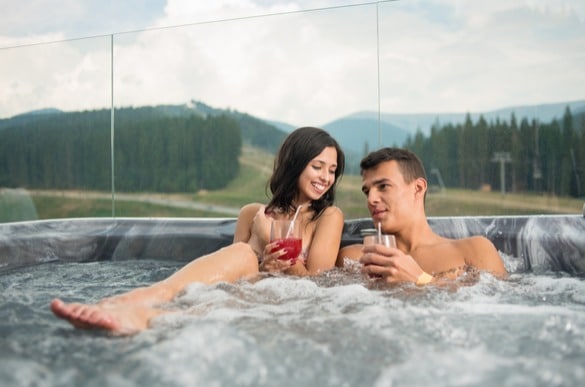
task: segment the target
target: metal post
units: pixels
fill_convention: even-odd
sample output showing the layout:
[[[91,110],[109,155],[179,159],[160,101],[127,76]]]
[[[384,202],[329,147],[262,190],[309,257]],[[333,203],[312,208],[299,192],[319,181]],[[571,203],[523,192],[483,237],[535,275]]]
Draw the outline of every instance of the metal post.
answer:
[[[504,196],[506,191],[505,190],[505,163],[507,163],[511,162],[511,157],[509,152],[495,152],[493,156],[491,161],[494,162],[498,162],[500,165],[500,176],[501,192],[502,196]]]

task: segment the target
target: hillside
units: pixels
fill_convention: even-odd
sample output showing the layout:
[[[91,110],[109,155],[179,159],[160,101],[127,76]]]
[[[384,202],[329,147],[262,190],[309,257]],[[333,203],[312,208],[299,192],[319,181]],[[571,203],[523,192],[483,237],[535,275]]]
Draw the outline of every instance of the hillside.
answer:
[[[403,145],[409,135],[412,135],[419,131],[428,136],[433,125],[439,126],[464,123],[467,112],[441,113],[380,113],[381,123],[378,125],[378,112],[368,111],[360,111],[343,116],[323,125],[338,141],[344,150],[350,154],[362,155],[365,149],[373,149],[380,146]],[[271,152],[275,152],[282,139],[297,127],[284,122],[259,118],[231,109],[218,109],[196,100],[192,100],[182,105],[158,105],[150,108],[165,116],[178,117],[194,114],[203,117],[225,115],[239,122],[242,129],[242,138],[245,144],[262,148]],[[475,123],[482,115],[488,122],[497,120],[508,121],[513,113],[518,120],[525,118],[530,120],[536,119],[542,122],[550,122],[554,119],[561,120],[565,110],[569,106],[577,126],[585,118],[585,100],[533,105],[521,105],[483,112],[468,112],[471,118]],[[38,123],[48,119],[54,119],[55,115],[68,113],[52,108],[25,113],[6,119],[0,119],[0,129],[23,124]],[[378,126],[381,130],[380,143],[377,135]]]
[[[134,122],[164,118],[183,118],[194,115],[203,118],[211,117],[226,116],[237,122],[240,126],[243,143],[247,145],[255,146],[274,153],[286,135],[286,131],[268,122],[255,117],[248,114],[229,109],[218,109],[197,101],[193,100],[186,104],[178,105],[165,105],[134,107],[123,107],[115,109],[114,120],[119,125],[123,122]],[[22,128],[32,126],[40,128],[50,126],[59,123],[70,121],[72,116],[84,115],[88,119],[93,119],[96,114],[103,114],[108,120],[107,127],[109,128],[109,122],[110,116],[109,109],[102,109],[78,112],[65,112],[50,108],[20,114],[6,119],[0,119],[0,130],[7,129],[21,130]]]
[[[241,168],[237,176],[226,188],[210,191],[202,191],[195,193],[117,193],[116,216],[175,217],[236,216],[241,206],[250,202],[266,202],[267,198],[264,188],[271,171],[273,155],[262,150],[245,146],[240,157]],[[447,189],[441,192],[430,192],[427,198],[427,215],[432,216],[461,216],[560,213],[579,214],[582,209],[582,200],[530,194],[510,194],[503,196],[496,192],[484,192],[476,190]],[[11,204],[14,209],[31,207],[31,197],[34,202],[32,210],[40,219],[78,217],[111,216],[111,192],[66,191],[20,191],[19,205]],[[343,211],[347,219],[369,217],[365,202],[365,198],[361,191],[361,177],[347,175],[342,178],[337,194],[337,204]],[[8,221],[9,219],[0,217],[0,221]]]

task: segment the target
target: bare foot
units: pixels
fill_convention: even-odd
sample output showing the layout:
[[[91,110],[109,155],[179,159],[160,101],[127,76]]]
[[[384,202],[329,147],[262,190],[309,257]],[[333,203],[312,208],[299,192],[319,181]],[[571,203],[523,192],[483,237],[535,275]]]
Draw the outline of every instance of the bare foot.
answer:
[[[108,331],[115,334],[124,335],[128,335],[136,333],[147,328],[150,319],[164,312],[163,311],[141,305],[134,305],[130,304],[120,305],[95,304],[65,303],[59,299],[54,299],[50,305],[51,309],[56,316],[67,321],[77,328],[86,329],[95,329]]]

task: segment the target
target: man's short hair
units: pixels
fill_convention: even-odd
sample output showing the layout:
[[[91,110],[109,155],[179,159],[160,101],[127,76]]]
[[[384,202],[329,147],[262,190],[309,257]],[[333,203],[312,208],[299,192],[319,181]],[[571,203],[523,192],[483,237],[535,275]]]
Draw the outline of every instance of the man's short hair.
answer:
[[[370,169],[377,167],[380,163],[390,161],[397,161],[405,182],[409,183],[418,178],[424,178],[426,181],[426,174],[422,163],[416,154],[406,149],[387,147],[371,152],[361,160],[360,164],[361,174],[363,177],[364,172]]]

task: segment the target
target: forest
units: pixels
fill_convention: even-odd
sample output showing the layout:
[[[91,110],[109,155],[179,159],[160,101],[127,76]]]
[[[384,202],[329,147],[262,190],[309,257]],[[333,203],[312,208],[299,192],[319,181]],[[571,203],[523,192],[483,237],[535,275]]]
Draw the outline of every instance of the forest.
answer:
[[[152,108],[126,108],[115,110],[115,129],[111,131],[111,113],[108,109],[68,113],[57,113],[20,117],[0,127],[0,186],[34,189],[59,189],[110,190],[114,179],[117,191],[187,192],[202,189],[216,189],[224,186],[237,175],[239,167],[238,159],[242,145],[241,128],[239,123],[226,115],[204,117],[193,114],[161,114],[160,109]],[[110,150],[114,143],[114,156]],[[115,168],[112,177],[112,161]]]
[[[489,123],[481,116],[474,124],[468,114],[465,123],[456,125],[434,125],[429,136],[425,136],[420,132],[406,140],[405,147],[411,149],[421,157],[430,181],[436,182],[440,178],[444,186],[451,187],[475,189],[491,189],[509,192],[533,192],[564,196],[580,197],[585,195],[585,115],[581,114],[574,117],[567,107],[561,120],[544,123],[523,118],[519,122],[513,113],[509,121],[499,120]]]
[[[130,192],[195,192],[202,189],[210,190],[225,187],[238,173],[242,145],[247,144],[274,153],[286,133],[263,121],[246,114],[214,108],[193,101],[194,110],[181,106],[165,106],[116,109],[112,128],[112,113],[109,109],[66,113],[57,111],[23,115],[0,121],[0,187],[14,187],[32,189],[48,189],[111,190],[115,184],[115,190]],[[416,152],[424,163],[431,186],[540,193],[563,196],[581,197],[585,195],[585,113],[573,116],[568,106],[561,119],[546,123],[524,118],[518,120],[513,113],[508,121],[498,119],[489,122],[481,116],[474,123],[468,114],[464,124],[433,124],[429,135],[418,132],[407,139],[403,146]],[[345,140],[338,138],[342,146]]]

